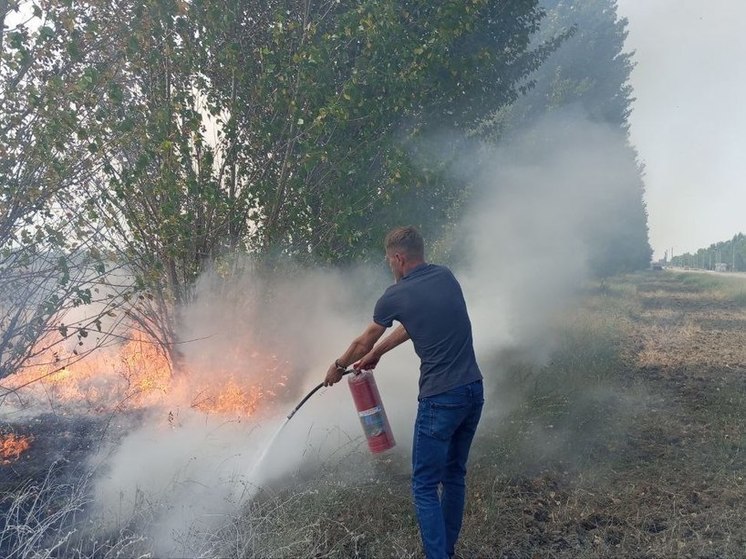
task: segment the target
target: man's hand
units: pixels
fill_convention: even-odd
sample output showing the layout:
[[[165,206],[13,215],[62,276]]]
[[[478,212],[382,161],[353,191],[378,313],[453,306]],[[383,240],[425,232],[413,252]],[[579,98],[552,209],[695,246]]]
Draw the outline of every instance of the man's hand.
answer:
[[[325,379],[323,383],[324,386],[331,386],[341,380],[343,375],[344,371],[338,368],[335,362],[329,368],[326,375]]]
[[[380,357],[376,355],[371,351],[361,358],[360,360],[353,364],[353,368],[358,371],[363,370],[371,370],[375,368],[380,359]]]
[[[382,355],[406,341],[410,339],[409,335],[404,327],[400,324],[391,334],[371,349],[359,360],[352,365],[355,370],[371,370],[375,368],[379,361]]]
[[[340,381],[345,370],[337,367],[337,363],[349,365],[348,364],[371,352],[374,345],[382,335],[387,328],[373,322],[368,325],[362,334],[355,338],[343,355],[333,364],[328,369],[323,385],[330,386]]]

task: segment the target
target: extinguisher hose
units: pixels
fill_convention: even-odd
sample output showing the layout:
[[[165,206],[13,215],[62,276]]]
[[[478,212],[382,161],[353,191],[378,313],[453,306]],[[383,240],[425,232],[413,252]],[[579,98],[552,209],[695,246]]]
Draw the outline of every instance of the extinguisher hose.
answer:
[[[292,411],[287,415],[287,420],[290,420],[301,407],[320,389],[324,386],[324,382],[320,383],[308,393]],[[354,369],[350,368],[345,370],[342,374],[342,377],[351,373],[357,373]]]

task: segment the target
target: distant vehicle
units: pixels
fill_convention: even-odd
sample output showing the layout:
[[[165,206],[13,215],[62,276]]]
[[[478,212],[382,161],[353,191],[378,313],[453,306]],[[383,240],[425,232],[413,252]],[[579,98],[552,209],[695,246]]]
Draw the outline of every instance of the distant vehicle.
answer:
[[[714,267],[714,271],[719,272],[726,272],[728,271],[728,267],[727,263],[719,262],[721,263],[715,263]]]

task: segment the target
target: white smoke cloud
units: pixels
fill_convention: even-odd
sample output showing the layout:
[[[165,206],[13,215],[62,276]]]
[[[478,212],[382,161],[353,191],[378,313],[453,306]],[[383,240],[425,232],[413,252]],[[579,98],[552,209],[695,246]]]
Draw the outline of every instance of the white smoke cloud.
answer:
[[[625,210],[624,201],[630,199],[630,185],[636,185],[636,166],[625,146],[625,135],[605,125],[591,122],[573,111],[548,116],[531,129],[515,135],[498,147],[484,146],[475,160],[462,161],[463,165],[479,164],[477,201],[464,223],[470,251],[469,265],[463,272],[464,289],[470,305],[477,351],[486,356],[507,347],[523,348],[538,362],[544,362],[552,349],[552,320],[574,303],[579,288],[588,276],[588,260],[593,251],[598,251],[599,236],[606,232],[616,212]]]
[[[221,523],[261,486],[303,469],[339,459],[344,453],[367,453],[355,410],[345,382],[318,392],[278,434],[288,412],[304,394],[323,380],[326,369],[370,320],[375,299],[391,281],[382,269],[292,271],[276,277],[247,265],[226,284],[216,270],[200,279],[196,303],[183,311],[182,351],[186,365],[203,381],[221,382],[225,374],[242,375],[251,382],[267,380],[261,355],[273,354],[280,365],[272,374],[283,375],[289,387],[258,414],[238,422],[201,414],[191,409],[153,409],[154,419],[125,437],[107,459],[97,487],[98,510],[119,523],[147,502],[155,513],[149,527],[159,557],[198,553],[188,545],[188,535]],[[553,318],[574,301],[574,296],[587,271],[589,232],[598,227],[628,180],[629,164],[622,149],[624,138],[604,127],[571,116],[548,119],[502,148],[486,147],[462,165],[480,165],[478,199],[462,227],[469,253],[468,265],[454,271],[463,285],[472,320],[477,353],[488,385],[500,371],[495,359],[503,349],[518,347],[541,363],[551,352]],[[418,363],[409,343],[384,356],[375,374],[398,445],[395,452],[408,456],[416,406]],[[495,417],[500,412],[489,405],[484,417]]]
[[[214,272],[199,280],[196,302],[183,312],[182,353],[189,383],[209,381],[216,385],[241,375],[246,383],[267,382],[266,354],[275,355],[273,375],[282,375],[286,390],[276,398],[266,395],[256,414],[238,421],[197,411],[180,399],[154,406],[141,426],[124,437],[103,459],[97,484],[97,515],[104,517],[112,530],[132,518],[148,517],[149,536],[159,557],[198,555],[200,542],[188,536],[221,524],[264,485],[305,468],[316,468],[328,461],[334,462],[349,453],[368,453],[346,381],[320,391],[302,407],[289,423],[285,417],[304,395],[322,381],[330,363],[344,351],[354,336],[361,332],[372,313],[371,282],[386,286],[381,271],[355,270],[346,274],[322,269],[268,280],[248,265],[242,273],[226,284]],[[399,347],[380,368],[377,378],[392,427],[399,441],[398,452],[407,452],[416,399],[418,366],[412,351]]]

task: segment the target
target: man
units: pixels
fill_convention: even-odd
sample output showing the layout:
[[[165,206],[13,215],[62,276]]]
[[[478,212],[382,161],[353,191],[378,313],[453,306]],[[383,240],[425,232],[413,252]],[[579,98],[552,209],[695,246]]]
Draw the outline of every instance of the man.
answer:
[[[460,286],[448,268],[425,263],[422,236],[412,227],[400,227],[389,232],[385,240],[386,257],[396,282],[386,290],[375,306],[373,321],[328,370],[324,384],[330,386],[341,380],[344,371],[351,363],[356,370],[373,369],[383,354],[410,339],[421,361],[419,382],[418,411],[414,429],[412,486],[418,522],[425,553],[428,559],[452,557],[461,527],[464,507],[466,464],[471,443],[479,421],[483,404],[482,376],[475,359],[470,322]],[[387,328],[392,327],[394,319],[400,323],[389,336],[377,343]]]

